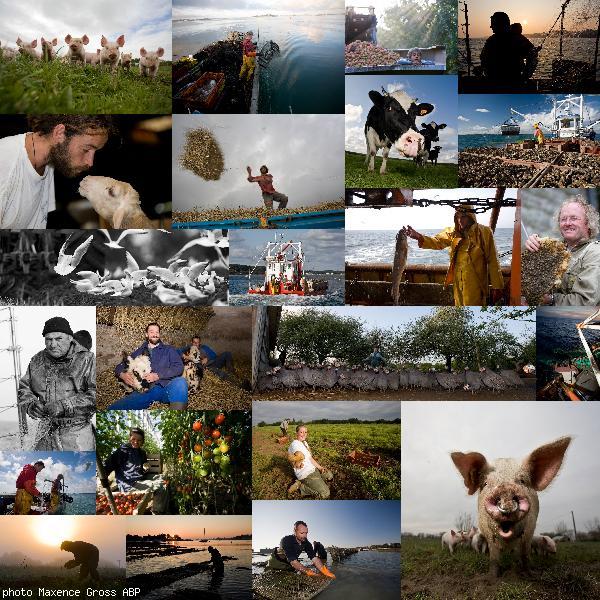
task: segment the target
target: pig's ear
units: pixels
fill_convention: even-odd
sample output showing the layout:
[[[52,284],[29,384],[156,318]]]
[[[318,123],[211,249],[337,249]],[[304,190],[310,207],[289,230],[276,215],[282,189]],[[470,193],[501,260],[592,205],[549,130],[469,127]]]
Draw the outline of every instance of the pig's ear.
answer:
[[[33,48],[37,47],[37,39],[36,39],[31,42],[31,47]]]
[[[453,538],[456,534],[454,530],[450,530],[451,536],[453,536]]]
[[[107,42],[107,38],[103,35],[101,39],[101,46],[104,47],[106,46]]]
[[[143,46],[140,50],[140,55],[142,56],[146,56],[147,52]]]
[[[465,454],[458,452],[452,452],[451,457],[456,467],[463,477],[465,486],[467,487],[469,496],[473,494],[478,490],[481,475],[484,469],[487,465],[487,460],[482,454],[474,452]]]
[[[68,34],[65,38],[65,42],[68,44],[70,44],[72,38],[70,34]]]
[[[84,45],[87,45],[89,43],[89,39],[87,35],[85,33],[82,38],[82,41]]]
[[[564,455],[571,441],[571,437],[564,437],[540,447],[535,450],[524,460],[523,465],[529,472],[533,488],[537,491],[542,491],[549,485],[557,474],[563,461]]]
[[[125,37],[123,33],[122,35],[117,38],[117,44],[121,47],[123,46],[125,42]]]
[[[157,56],[162,57],[164,54],[164,49],[161,47],[159,47],[157,51]]]
[[[56,46],[58,42],[57,38],[54,38],[52,41],[52,45],[55,46]]]

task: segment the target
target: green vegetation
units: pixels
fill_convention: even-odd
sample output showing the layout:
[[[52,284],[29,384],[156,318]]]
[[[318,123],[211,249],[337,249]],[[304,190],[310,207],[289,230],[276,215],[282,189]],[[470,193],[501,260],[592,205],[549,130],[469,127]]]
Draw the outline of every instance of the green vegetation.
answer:
[[[429,163],[424,167],[417,167],[413,160],[392,158],[388,158],[385,174],[381,175],[379,171],[382,160],[380,156],[375,156],[375,168],[374,172],[368,172],[365,163],[365,155],[353,152],[346,151],[345,172],[345,185],[349,188],[379,188],[383,187],[396,188],[431,189],[454,188],[458,187],[458,164],[438,163],[437,167]]]
[[[325,310],[308,309],[299,313],[286,313],[280,323],[277,343],[278,347],[287,351],[287,363],[293,359],[306,363],[322,363],[328,357],[336,358],[350,365],[363,364],[375,346],[379,346],[389,367],[413,365],[420,368],[428,368],[443,361],[447,368],[477,370],[482,366],[490,367],[513,368],[516,361],[530,361],[535,351],[535,336],[525,339],[518,339],[507,330],[505,323],[506,318],[523,319],[529,315],[529,311],[488,311],[486,321],[476,321],[474,312],[470,308],[441,307],[433,309],[431,313],[413,321],[402,328],[375,329],[367,330],[362,320],[352,317],[342,317]]]
[[[332,499],[399,499],[401,495],[400,474],[400,424],[341,424],[327,425],[310,423],[308,427],[309,435],[308,442],[317,462],[333,472],[334,478],[330,485]],[[264,426],[259,428],[253,427],[252,452],[253,475],[252,480],[254,499],[287,499],[287,489],[294,481],[293,470],[286,457],[287,449],[293,438],[293,428],[290,426],[290,441],[284,444],[278,444],[276,438],[282,435],[278,426]],[[347,457],[353,449],[380,455],[383,462],[377,467],[366,467],[350,463]]]
[[[132,65],[131,72],[124,72],[120,68],[114,76],[109,70],[91,66],[70,65],[57,60],[49,63],[34,61],[27,57],[19,57],[12,61],[0,61],[0,113],[60,113],[91,114],[108,113],[112,114],[129,113],[152,114],[171,113],[171,63],[161,62],[156,79],[141,77],[137,65]]]
[[[396,4],[384,11],[385,28],[381,26],[378,29],[378,41],[383,47],[392,48],[427,47],[434,45],[445,45],[447,57],[447,73],[456,73],[457,37],[458,24],[457,19],[457,3],[453,0],[437,0],[433,3],[429,2],[422,2],[418,3],[413,0],[397,0]]]
[[[447,549],[442,552],[440,538],[420,538],[402,535],[402,597],[411,600],[442,600],[460,598],[468,598],[472,600],[590,600],[600,597],[600,542],[559,543],[557,554],[548,557],[532,556],[532,574],[528,576],[519,573],[516,566],[516,557],[505,556],[500,563],[504,571],[500,578],[491,582],[488,578],[489,559],[487,555],[477,554],[469,548],[459,547],[452,556]]]

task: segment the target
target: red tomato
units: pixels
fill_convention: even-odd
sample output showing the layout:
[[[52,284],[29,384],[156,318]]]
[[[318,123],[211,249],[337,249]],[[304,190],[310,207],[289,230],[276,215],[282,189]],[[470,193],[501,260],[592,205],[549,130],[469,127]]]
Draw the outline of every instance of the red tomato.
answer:
[[[233,436],[231,435],[227,435],[225,436],[225,440],[227,443],[231,443],[232,439],[233,441]]]
[[[197,453],[201,452],[202,448],[202,445],[200,444],[195,444],[193,450]]]
[[[214,430],[212,433],[212,438],[214,439],[218,439],[221,435],[220,431],[218,430]]]
[[[202,422],[199,420],[198,420],[193,423],[193,430],[197,432],[201,430],[202,428]]]
[[[221,425],[226,419],[225,415],[223,413],[219,413],[215,418],[215,424],[217,425]]]

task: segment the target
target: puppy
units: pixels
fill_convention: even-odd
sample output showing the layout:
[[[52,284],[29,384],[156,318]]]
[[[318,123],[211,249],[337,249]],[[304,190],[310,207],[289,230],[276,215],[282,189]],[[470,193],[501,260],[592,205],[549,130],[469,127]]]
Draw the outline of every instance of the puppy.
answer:
[[[157,226],[145,215],[140,207],[140,198],[136,190],[128,183],[116,180],[110,177],[94,176],[87,176],[80,182],[79,192],[82,196],[88,199],[98,214],[110,223],[110,228],[115,229],[151,229]]]

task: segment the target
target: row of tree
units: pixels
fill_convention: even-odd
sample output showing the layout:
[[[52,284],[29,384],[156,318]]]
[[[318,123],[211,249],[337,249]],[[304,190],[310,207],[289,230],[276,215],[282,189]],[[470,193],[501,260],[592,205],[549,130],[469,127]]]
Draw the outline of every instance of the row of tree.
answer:
[[[485,313],[486,319],[476,319],[472,309],[461,307],[437,307],[429,314],[414,320],[403,328],[395,327],[385,329],[377,327],[368,329],[362,319],[340,316],[330,312],[312,309],[292,314],[285,314],[280,323],[277,346],[285,352],[287,364],[294,360],[310,364],[323,364],[326,359],[335,358],[352,365],[363,364],[376,346],[380,349],[389,367],[414,366],[421,368],[433,367],[450,369],[513,368],[519,363],[535,363],[535,334],[523,341],[507,330],[505,319],[527,320],[531,314],[530,309],[490,309]]]
[[[341,419],[330,419],[323,418],[309,421],[301,420],[297,421],[294,419],[289,420],[289,426],[300,424],[308,424],[312,425],[317,424],[328,424],[332,425],[339,424],[401,424],[401,418],[390,419],[362,420],[357,418]],[[269,423],[264,422],[266,421],[262,421],[257,424],[257,427],[274,426],[280,426],[280,421]]]

